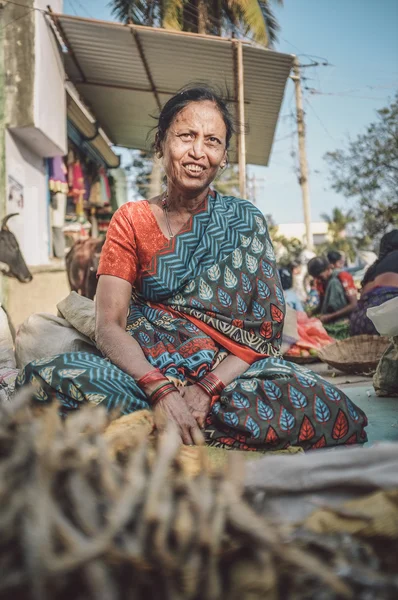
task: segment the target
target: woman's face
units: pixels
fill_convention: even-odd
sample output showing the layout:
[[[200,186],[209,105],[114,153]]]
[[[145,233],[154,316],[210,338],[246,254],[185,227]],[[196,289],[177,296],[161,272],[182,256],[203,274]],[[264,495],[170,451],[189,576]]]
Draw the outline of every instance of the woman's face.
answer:
[[[200,102],[192,102],[176,115],[169,128],[162,146],[164,167],[169,184],[188,196],[193,196],[204,191],[215,178],[220,167],[226,163],[226,127],[222,116],[216,105],[210,101],[202,101]]]

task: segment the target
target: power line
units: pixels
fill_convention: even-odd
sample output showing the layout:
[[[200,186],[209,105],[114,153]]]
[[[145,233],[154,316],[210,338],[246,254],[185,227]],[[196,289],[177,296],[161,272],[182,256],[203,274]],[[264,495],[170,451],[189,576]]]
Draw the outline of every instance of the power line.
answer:
[[[313,88],[306,87],[303,89],[306,89],[310,94],[315,95],[332,96],[346,98],[357,99],[376,100],[385,101],[385,97],[359,96],[336,92],[322,92]]]
[[[327,128],[322,121],[316,112],[314,108],[311,103],[310,103],[308,98],[305,99],[305,100],[307,104],[312,110],[315,116],[321,125],[325,132],[331,140],[335,143],[337,143],[335,138],[331,135]]]
[[[290,133],[280,138],[275,139],[274,142],[275,143],[288,139],[296,135],[296,133],[295,131],[291,131]]]
[[[13,19],[4,25],[1,29],[3,31],[8,27],[23,19],[29,15],[35,10],[41,10],[34,7],[29,8],[25,5],[19,4],[21,3],[12,2],[8,0],[6,0],[7,5],[8,4],[13,4],[24,8],[28,8],[27,12]]]
[[[73,3],[74,0],[68,0],[68,2],[70,5],[71,10],[74,12],[75,16],[78,16],[78,13]]]
[[[86,8],[82,3],[80,0],[72,0],[76,2],[85,13],[85,14],[89,16],[89,17],[94,19],[95,17],[91,14],[89,12]]]

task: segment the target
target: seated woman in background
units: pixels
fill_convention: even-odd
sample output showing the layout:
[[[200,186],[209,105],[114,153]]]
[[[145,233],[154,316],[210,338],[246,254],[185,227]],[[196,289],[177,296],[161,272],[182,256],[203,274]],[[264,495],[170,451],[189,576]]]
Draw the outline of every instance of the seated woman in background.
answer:
[[[308,262],[308,272],[310,276],[314,278],[319,296],[319,304],[312,313],[320,313],[319,318],[330,335],[338,339],[343,339],[349,335],[349,323],[348,318],[357,305],[357,291],[353,278],[348,272],[335,270],[326,257],[315,257]]]
[[[294,310],[303,312],[304,310],[303,306],[296,292],[293,287],[293,270],[292,266],[279,269],[279,274],[281,281],[282,288],[284,292],[285,302]]]
[[[398,296],[398,229],[395,229],[383,236],[380,244],[379,257],[368,269],[365,274],[362,284],[360,299],[357,306],[351,315],[350,322],[350,332],[352,336],[364,334],[379,335],[373,324],[366,314],[368,308],[378,306],[391,299]]]

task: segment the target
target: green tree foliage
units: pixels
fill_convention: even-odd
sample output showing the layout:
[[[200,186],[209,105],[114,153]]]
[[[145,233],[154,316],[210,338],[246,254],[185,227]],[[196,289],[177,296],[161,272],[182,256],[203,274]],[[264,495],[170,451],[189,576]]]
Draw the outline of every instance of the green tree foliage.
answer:
[[[347,236],[347,228],[357,221],[352,210],[345,213],[340,208],[334,208],[330,217],[328,214],[322,214],[321,217],[328,225],[328,236],[330,241],[322,246],[319,250],[325,253],[330,250],[336,250],[345,253],[352,261],[355,257],[356,243],[352,237]]]
[[[365,133],[359,136],[354,140],[350,140],[346,149],[327,153],[325,157],[331,169],[332,188],[338,192],[357,201],[361,235],[368,236],[372,239],[378,238],[391,226],[398,227],[398,93],[390,105],[378,111],[378,120],[369,125]]]
[[[112,10],[113,15],[122,22],[160,27],[197,33],[203,33],[221,36],[233,34],[237,37],[247,36],[259,43],[271,46],[275,43],[279,27],[277,21],[270,5],[271,3],[283,5],[283,0],[208,0],[111,0],[109,4]]]

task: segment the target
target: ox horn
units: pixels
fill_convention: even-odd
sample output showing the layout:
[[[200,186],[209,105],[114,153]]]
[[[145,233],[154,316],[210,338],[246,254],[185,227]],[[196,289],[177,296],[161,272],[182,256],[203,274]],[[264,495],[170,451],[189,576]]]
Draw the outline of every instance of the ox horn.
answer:
[[[9,219],[15,216],[17,216],[20,214],[18,213],[14,213],[7,215],[3,218],[2,222],[1,229],[2,230],[8,231],[8,228],[7,223]]]

